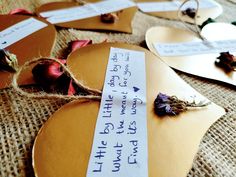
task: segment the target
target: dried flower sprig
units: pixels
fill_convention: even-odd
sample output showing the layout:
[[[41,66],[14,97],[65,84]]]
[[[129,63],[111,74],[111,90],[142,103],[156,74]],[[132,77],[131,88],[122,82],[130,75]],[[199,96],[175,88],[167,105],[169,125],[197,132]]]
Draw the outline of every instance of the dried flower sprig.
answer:
[[[215,62],[216,66],[223,68],[226,72],[235,71],[236,71],[236,56],[233,55],[228,52],[224,52],[220,53],[220,54],[219,58],[218,56]]]
[[[194,102],[196,101],[191,102],[185,101],[179,99],[175,96],[169,96],[165,94],[161,93],[159,93],[156,98],[154,102],[154,109],[156,114],[160,116],[170,115],[175,116],[173,115],[178,115],[179,113],[187,111],[190,108],[199,108],[204,107],[210,104],[210,102],[202,101],[201,101],[198,103]]]
[[[18,61],[16,55],[13,54],[6,50],[2,49],[0,49],[0,69],[12,72],[15,72],[17,70],[18,66]]]

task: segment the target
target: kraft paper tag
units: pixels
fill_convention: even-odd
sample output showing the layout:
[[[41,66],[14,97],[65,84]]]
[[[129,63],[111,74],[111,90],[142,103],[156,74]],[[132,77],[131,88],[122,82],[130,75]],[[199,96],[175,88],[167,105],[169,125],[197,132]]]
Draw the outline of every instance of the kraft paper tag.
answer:
[[[153,54],[147,50],[137,46],[127,44],[109,43],[105,43],[87,46],[72,53],[68,59],[68,66],[75,75],[76,78],[83,80],[83,83],[90,87],[102,90],[104,86],[104,81],[110,52],[111,48],[116,48],[128,50],[132,50],[145,53],[146,73],[146,95],[147,115],[146,113],[148,144],[148,177],[185,177],[191,168],[194,157],[198,150],[198,147],[202,138],[211,125],[225,113],[223,109],[213,103],[202,109],[197,109],[185,112],[175,117],[158,117],[154,112],[154,100],[159,92],[165,93],[169,95],[174,95],[180,98],[188,98],[192,95],[201,100],[207,100],[187,84],[171,69]],[[41,177],[58,176],[56,177],[65,176],[71,177],[78,176],[85,177],[88,169],[89,158],[90,158],[95,130],[100,104],[98,101],[83,102],[78,101],[74,101],[62,107],[54,114],[50,118],[41,129],[35,141],[33,151],[33,165],[36,176]],[[107,142],[102,142],[101,147],[105,146]],[[125,159],[125,154],[120,157]],[[139,173],[134,176],[140,177]],[[137,57],[137,63],[139,58]]]
[[[54,46],[56,36],[56,32],[55,27],[47,22],[43,19],[19,15],[0,15],[0,20],[1,24],[0,31],[0,48],[9,51],[17,56],[18,64],[21,65],[27,61],[39,57],[46,56],[50,56],[52,50]],[[8,87],[11,82],[12,73],[5,71],[0,71],[1,82],[0,83],[0,88]],[[19,85],[25,85],[34,83],[30,68],[22,74],[19,80]]]
[[[202,41],[194,34],[188,31],[180,29],[168,27],[154,27],[149,29],[146,34],[146,41],[149,49],[159,57],[170,66],[181,71],[202,77],[220,81],[231,84],[236,86],[236,73],[232,71],[233,72],[226,72],[221,68],[215,65],[216,58],[220,56],[220,52],[226,52],[230,51],[232,55],[236,55],[236,49],[234,44],[236,40],[236,27],[233,25],[225,23],[212,23],[207,25],[202,29],[201,34],[210,42],[205,44],[200,47],[195,47],[194,52],[189,45],[187,46],[188,50],[183,46],[186,44],[202,44]],[[162,56],[154,46],[159,44],[166,44],[166,47],[182,44],[182,49],[184,48],[183,52],[181,57],[181,50],[177,51],[178,47],[173,50],[170,48],[165,52],[169,53],[168,56]],[[161,47],[162,45],[158,46]],[[185,54],[188,53],[188,55]]]
[[[124,32],[131,33],[132,31],[132,25],[131,27],[132,20],[137,10],[136,4],[129,0],[121,0],[123,1],[115,0],[114,4],[109,1],[92,0],[88,0],[86,5],[80,5],[75,2],[54,2],[43,5],[37,9],[37,15],[47,18],[49,22],[53,23],[57,26],[69,28],[83,29],[94,30],[104,30]],[[113,23],[105,23],[101,21],[100,14],[112,11],[121,11],[118,15],[118,19]],[[70,14],[69,12],[65,9],[69,9]],[[100,5],[99,3],[106,3]]]

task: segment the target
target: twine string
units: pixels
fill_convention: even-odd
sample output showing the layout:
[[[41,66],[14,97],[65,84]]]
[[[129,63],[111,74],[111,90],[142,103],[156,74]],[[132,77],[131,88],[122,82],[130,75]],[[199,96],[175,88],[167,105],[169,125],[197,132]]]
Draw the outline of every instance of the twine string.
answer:
[[[90,88],[90,87],[83,85],[80,81],[76,79],[72,72],[62,63],[58,60],[53,58],[38,58],[25,62],[25,64],[19,67],[18,70],[14,73],[11,86],[12,84],[13,89],[17,91],[20,95],[30,98],[39,99],[55,99],[74,100],[101,100],[101,96],[102,92],[99,90]],[[45,92],[38,94],[34,93],[30,93],[25,91],[19,87],[18,80],[22,72],[31,66],[39,63],[46,62],[44,61],[49,61],[58,63],[62,68],[65,73],[66,74],[71,78],[78,87],[84,90],[90,94],[88,95],[67,95],[52,93],[45,93]]]
[[[198,26],[197,23],[197,17],[200,7],[200,5],[199,0],[193,0],[194,1],[195,1],[197,6],[196,11],[196,13],[193,20],[194,20],[194,25],[193,23],[195,30],[188,26],[190,25],[182,19],[182,10],[181,10],[184,5],[189,2],[192,1],[192,0],[185,0],[180,6],[178,10],[178,18],[183,24],[186,28],[198,35],[198,37],[204,41],[208,41],[207,40],[204,36],[201,35],[201,31]]]

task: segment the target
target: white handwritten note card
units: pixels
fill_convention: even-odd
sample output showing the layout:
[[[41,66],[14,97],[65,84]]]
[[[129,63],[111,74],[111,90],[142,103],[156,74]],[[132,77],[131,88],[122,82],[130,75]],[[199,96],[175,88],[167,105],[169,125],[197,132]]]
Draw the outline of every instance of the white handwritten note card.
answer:
[[[39,14],[43,17],[48,19],[46,20],[53,24],[60,23],[83,19],[97,16],[103,14],[109,13],[121,10],[127,8],[135,6],[135,3],[129,0],[104,0],[106,1],[102,1],[95,3],[88,3],[82,6],[75,7],[64,9],[45,12]]]
[[[145,12],[156,12],[173,11],[177,11],[183,2],[181,1],[175,0],[177,1],[161,2],[147,2],[137,3],[138,8],[142,11]],[[216,3],[214,1],[210,0],[200,0],[199,4],[199,8],[201,9],[208,8],[216,7]],[[192,1],[190,1],[184,5],[183,8],[183,9],[190,8],[196,8],[197,6],[196,2]]]
[[[87,172],[87,177],[122,177],[148,177],[148,161],[147,138],[146,100],[146,83],[145,60],[145,54],[144,52],[115,48],[111,48],[103,91],[102,99],[96,126],[93,145]]]
[[[156,50],[159,54],[161,56],[184,56],[202,54],[215,53],[224,52],[228,52],[226,51],[232,52],[236,52],[236,40],[221,40],[219,41],[213,41],[205,42],[201,41],[197,42],[193,42],[173,43],[155,43],[154,46]]]
[[[19,41],[20,40],[45,27],[48,26],[47,24],[35,19],[36,18],[29,18],[29,19],[22,21],[0,32],[0,48],[3,49]]]

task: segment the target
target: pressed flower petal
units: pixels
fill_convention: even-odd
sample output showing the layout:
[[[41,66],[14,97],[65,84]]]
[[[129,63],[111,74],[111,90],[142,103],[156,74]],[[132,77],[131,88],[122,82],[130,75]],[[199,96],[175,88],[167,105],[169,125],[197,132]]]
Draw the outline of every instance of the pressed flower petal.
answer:
[[[69,44],[71,48],[71,52],[72,52],[82,47],[84,47],[90,44],[92,44],[92,40],[76,40],[69,43]]]
[[[54,91],[58,93],[66,94],[70,95],[74,95],[77,93],[83,92],[84,91],[77,87],[75,83],[66,75],[59,64],[55,62],[46,62],[38,64],[34,67],[32,71],[34,78],[34,80],[46,90],[49,91]],[[77,40],[69,43],[68,46],[65,57],[60,57],[63,58],[67,58],[67,57],[70,52],[82,47],[87,46],[87,45],[92,43],[92,41],[90,40]],[[62,64],[66,64],[66,59],[58,59]]]
[[[158,97],[155,99],[155,104],[165,103],[169,101],[169,96],[168,96],[164,94],[160,93],[156,96]]]
[[[21,8],[17,8],[12,10],[8,13],[11,15],[33,15],[33,13],[25,9]]]
[[[161,93],[159,93],[157,97],[157,101],[162,102],[168,102],[169,98],[169,96],[165,94]]]
[[[160,109],[167,107],[166,106],[166,104],[164,103],[160,103],[162,104],[157,104],[157,108]]]
[[[57,63],[51,63],[53,64],[49,64],[48,67],[47,69],[46,67],[47,73],[46,74],[47,76],[52,78],[54,80],[61,76],[63,73],[61,70],[61,68],[59,64]]]
[[[43,63],[37,64],[32,70],[33,76],[35,81],[45,89],[47,90],[51,90],[49,89],[52,88],[58,78],[63,75],[64,72],[61,70],[61,66],[58,63],[54,62],[45,62]],[[66,60],[60,60],[64,65],[66,62]]]
[[[172,109],[170,105],[168,104],[166,104],[165,109],[167,113],[171,113],[172,111]]]
[[[63,58],[66,59],[70,53],[78,49],[86,46],[90,44],[92,44],[92,40],[76,40],[72,41],[68,43],[68,47],[63,50],[62,52],[62,56],[59,58]]]
[[[76,91],[73,85],[73,82],[71,80],[70,82],[68,90],[68,94],[67,92],[68,95],[72,95],[76,94]]]

